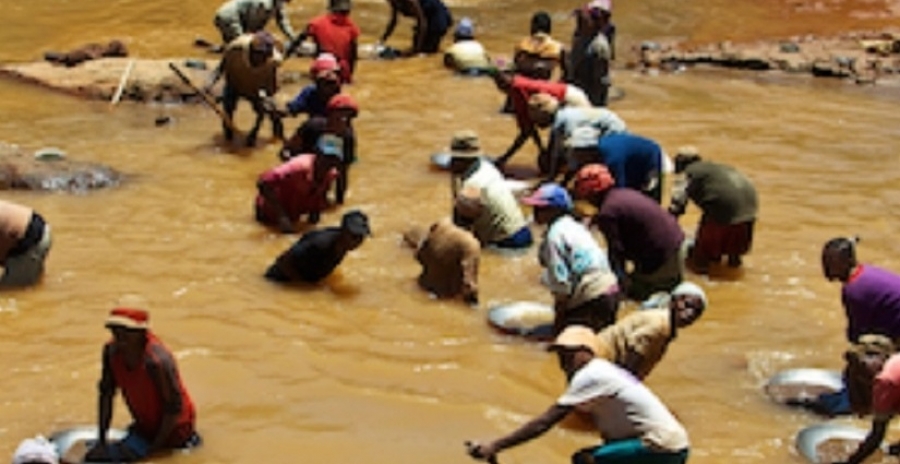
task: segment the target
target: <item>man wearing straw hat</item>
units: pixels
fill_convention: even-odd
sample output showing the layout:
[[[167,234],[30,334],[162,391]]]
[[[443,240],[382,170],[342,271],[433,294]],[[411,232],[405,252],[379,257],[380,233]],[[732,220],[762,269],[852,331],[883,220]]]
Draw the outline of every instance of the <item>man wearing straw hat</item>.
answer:
[[[567,390],[544,412],[509,434],[495,440],[482,443],[467,442],[468,453],[475,459],[492,460],[498,452],[538,437],[565,418],[573,410],[590,415],[603,441],[602,445],[583,448],[573,455],[572,462],[577,464],[649,462],[663,464],[681,464],[687,461],[689,446],[687,432],[657,396],[625,370],[607,361],[596,357],[596,336],[589,327],[574,325],[566,328],[547,349],[557,354],[560,366],[569,380]]]
[[[113,339],[104,345],[102,357],[102,372],[99,388],[98,408],[99,412],[98,442],[85,456],[85,461],[120,462],[135,462],[163,449],[188,448],[199,445],[201,441],[195,430],[195,411],[193,403],[182,382],[174,356],[149,329],[149,314],[145,310],[119,307],[112,310],[106,320],[105,327],[111,331]],[[115,443],[108,443],[106,437],[112,421],[114,396],[117,390],[121,390],[133,420],[126,437]]]

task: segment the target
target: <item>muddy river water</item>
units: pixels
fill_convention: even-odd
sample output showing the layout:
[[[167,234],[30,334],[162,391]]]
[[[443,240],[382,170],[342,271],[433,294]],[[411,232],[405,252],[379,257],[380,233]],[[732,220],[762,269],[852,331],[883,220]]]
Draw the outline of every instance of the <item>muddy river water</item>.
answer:
[[[481,265],[481,308],[435,301],[416,289],[417,263],[401,243],[401,231],[412,225],[425,225],[449,213],[450,191],[446,175],[428,169],[428,154],[446,145],[454,129],[477,128],[487,152],[500,153],[515,134],[513,120],[496,112],[503,99],[489,80],[456,78],[441,68],[439,56],[400,61],[362,61],[350,91],[364,108],[357,122],[361,161],[354,167],[347,208],[360,208],[370,215],[374,235],[324,284],[308,290],[277,288],[260,277],[268,263],[296,239],[260,228],[251,218],[256,175],[276,163],[267,125],[255,150],[223,148],[216,116],[206,108],[81,101],[15,82],[0,81],[0,139],[27,147],[59,146],[75,158],[111,164],[129,175],[120,189],[81,195],[5,192],[2,197],[35,206],[50,222],[56,237],[44,282],[36,288],[0,294],[0,386],[0,456],[8,456],[22,437],[95,420],[100,347],[109,338],[101,323],[108,309],[121,302],[150,308],[153,328],[178,356],[184,380],[198,406],[198,426],[207,443],[199,452],[167,460],[180,463],[397,462],[466,463],[463,440],[496,437],[545,409],[565,384],[553,358],[536,345],[495,333],[485,323],[486,307],[493,303],[522,299],[546,301],[534,252],[516,258],[485,254]],[[770,404],[759,388],[770,374],[785,367],[839,367],[844,324],[838,286],[823,280],[818,259],[821,244],[836,234],[861,235],[860,259],[900,271],[898,168],[900,124],[897,90],[794,77],[698,72],[650,77],[619,65],[613,80],[628,96],[612,105],[633,131],[656,139],[669,151],[693,143],[709,158],[739,166],[757,184],[762,202],[755,246],[741,275],[690,276],[707,288],[712,305],[696,325],[684,331],[647,382],[689,429],[694,464],[800,462],[792,448],[793,433],[817,418]],[[39,59],[43,51],[120,38],[141,57],[203,56],[190,45],[195,36],[217,37],[211,19],[217,0],[1,1],[0,57],[7,62]],[[623,62],[629,46],[650,38],[675,37],[701,41],[825,33],[894,23],[895,4],[881,2],[698,0],[623,0],[614,5]],[[559,37],[569,35],[571,2],[459,0],[450,4],[456,16],[473,16],[488,49],[507,55],[538,7],[552,12]],[[501,454],[502,463],[567,462],[570,453],[597,440],[579,426],[557,427],[540,440]],[[384,2],[358,0],[353,13],[367,43],[374,42],[388,18]],[[289,9],[296,28],[323,8],[318,2],[294,0]],[[392,44],[405,45],[410,24],[402,21]],[[118,401],[114,425],[127,425],[125,406]],[[681,224],[692,233],[698,212],[692,208]],[[530,165],[534,155],[527,147],[512,164]],[[237,124],[248,127],[252,114],[242,105]],[[323,225],[335,224],[342,209],[324,214]],[[288,69],[305,69],[306,58],[288,61]],[[154,118],[171,116],[174,123],[157,129]]]

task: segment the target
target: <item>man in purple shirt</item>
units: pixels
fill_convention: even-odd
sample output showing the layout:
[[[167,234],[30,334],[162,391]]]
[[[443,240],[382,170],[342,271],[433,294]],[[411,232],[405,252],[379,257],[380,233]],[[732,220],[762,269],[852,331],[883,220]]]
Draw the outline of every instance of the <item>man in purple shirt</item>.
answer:
[[[685,236],[677,221],[652,199],[631,188],[612,188],[615,181],[607,168],[600,164],[590,164],[581,168],[576,175],[574,189],[577,197],[585,199],[599,210],[591,221],[601,230],[607,242],[610,263],[628,297],[637,300],[643,300],[658,291],[669,292],[682,281],[684,263],[682,249]],[[626,274],[626,264],[629,260],[633,265],[633,272]]]
[[[885,335],[896,342],[900,337],[900,276],[891,272],[874,266],[857,263],[855,253],[855,239],[835,238],[825,244],[822,254],[823,275],[830,281],[837,280],[843,283],[842,300],[848,320],[847,339],[854,344],[862,334],[874,334]]]
[[[842,238],[831,239],[824,245],[821,256],[824,276],[830,281],[842,281],[842,301],[848,321],[846,335],[849,342],[857,344],[863,335],[872,334],[885,335],[896,343],[900,338],[900,276],[891,272],[874,266],[861,264],[856,261],[855,248],[856,239]],[[820,414],[831,416],[852,413],[847,388],[837,392],[822,394],[812,400],[797,400],[796,405],[806,407]]]

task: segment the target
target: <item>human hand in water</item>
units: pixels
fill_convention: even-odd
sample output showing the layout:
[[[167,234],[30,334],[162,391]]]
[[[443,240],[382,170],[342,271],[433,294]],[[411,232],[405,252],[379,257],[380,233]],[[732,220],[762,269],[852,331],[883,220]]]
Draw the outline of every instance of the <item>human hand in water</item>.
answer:
[[[484,460],[495,462],[497,452],[491,443],[483,444],[476,442],[467,441],[465,444],[468,453],[473,459]]]

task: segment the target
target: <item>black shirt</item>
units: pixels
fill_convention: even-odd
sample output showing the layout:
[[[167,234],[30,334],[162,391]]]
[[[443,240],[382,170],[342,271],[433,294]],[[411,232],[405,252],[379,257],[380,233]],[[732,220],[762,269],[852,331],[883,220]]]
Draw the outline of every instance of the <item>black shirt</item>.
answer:
[[[345,257],[345,253],[337,251],[336,245],[341,233],[341,229],[337,227],[331,227],[309,232],[299,239],[292,247],[285,251],[279,259],[285,259],[286,263],[291,266],[295,273],[304,281],[312,283],[320,281],[332,273]],[[284,282],[291,280],[278,266],[277,261],[270,266],[265,276],[272,280]]]

